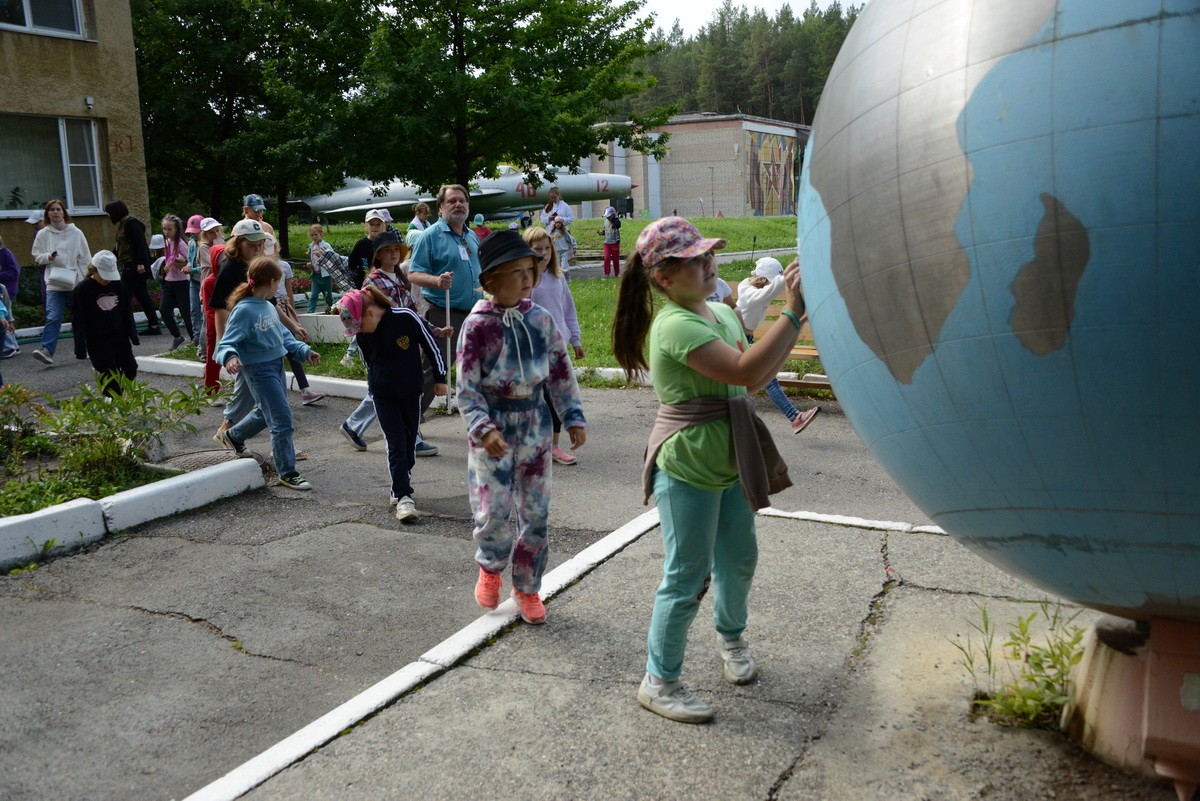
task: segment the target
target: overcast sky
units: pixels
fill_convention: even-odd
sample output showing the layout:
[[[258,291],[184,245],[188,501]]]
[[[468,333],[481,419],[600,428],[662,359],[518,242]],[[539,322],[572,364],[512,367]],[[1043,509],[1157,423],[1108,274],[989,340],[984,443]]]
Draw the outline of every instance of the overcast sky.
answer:
[[[714,13],[722,4],[723,0],[647,0],[643,10],[655,13],[657,26],[668,32],[678,17],[685,37],[695,36],[701,27],[707,24],[712,20]],[[783,5],[790,5],[794,14],[799,17],[810,4],[810,0],[732,0],[735,8],[744,7],[752,12],[756,8],[761,8],[772,18]],[[819,8],[825,8],[830,4],[831,0],[816,0]],[[861,5],[863,0],[858,0],[853,4]],[[851,3],[843,1],[843,8]]]

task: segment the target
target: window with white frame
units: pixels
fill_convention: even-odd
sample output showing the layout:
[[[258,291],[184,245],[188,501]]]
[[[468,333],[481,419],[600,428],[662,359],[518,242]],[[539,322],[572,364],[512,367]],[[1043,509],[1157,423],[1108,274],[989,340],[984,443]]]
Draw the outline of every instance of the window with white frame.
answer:
[[[35,33],[82,36],[83,32],[80,0],[0,0],[0,27],[12,27]]]
[[[89,119],[48,117],[0,114],[0,204],[0,216],[9,217],[27,214],[29,209],[40,208],[52,198],[64,199],[70,214],[100,212],[100,189],[95,122]]]

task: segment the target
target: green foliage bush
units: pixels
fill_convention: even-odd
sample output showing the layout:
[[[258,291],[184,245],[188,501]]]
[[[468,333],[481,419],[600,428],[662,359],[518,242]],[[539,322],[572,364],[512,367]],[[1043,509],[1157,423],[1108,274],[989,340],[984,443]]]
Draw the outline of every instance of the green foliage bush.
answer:
[[[59,403],[57,410],[50,407],[48,399],[20,385],[10,384],[0,390],[0,433],[4,450],[1,472],[5,483],[0,488],[0,516],[27,513],[79,497],[98,498],[158,479],[160,474],[145,470],[141,461],[157,454],[167,433],[196,430],[188,418],[202,413],[206,399],[204,388],[194,384],[187,390],[162,391],[143,382],[119,376],[113,380],[121,393],[108,398],[94,385],[84,385],[80,394]]]

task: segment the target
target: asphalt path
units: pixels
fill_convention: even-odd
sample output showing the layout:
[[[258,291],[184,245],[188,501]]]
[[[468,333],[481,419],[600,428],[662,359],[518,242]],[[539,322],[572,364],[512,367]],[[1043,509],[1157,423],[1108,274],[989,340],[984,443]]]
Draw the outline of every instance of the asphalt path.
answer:
[[[293,396],[297,448],[311,454],[299,467],[315,488],[306,494],[274,486],[143,526],[29,573],[0,579],[0,671],[7,685],[0,723],[0,798],[156,798],[186,795],[407,663],[479,615],[472,594],[474,575],[463,428],[458,416],[433,416],[425,425],[426,438],[442,447],[440,456],[418,460],[414,475],[419,523],[404,526],[390,516],[384,449],[377,426],[369,435],[370,451],[352,450],[337,430],[356,403],[335,397],[306,408]],[[645,511],[638,484],[642,450],[656,404],[650,391],[636,390],[584,390],[590,435],[577,467],[556,466],[551,521],[553,566]],[[792,439],[781,414],[767,412],[799,476],[792,504],[852,514],[923,520],[861,449],[833,403],[807,433]],[[63,339],[53,368],[32,360],[30,345],[3,365],[4,378],[60,398],[92,379],[89,364],[74,360],[70,340]],[[210,449],[221,410],[212,408],[196,419],[198,432],[169,439],[173,454]],[[168,343],[165,337],[144,337],[138,354],[152,354]],[[182,385],[182,379],[144,374],[140,377],[163,389]],[[269,455],[265,434],[250,444]]]
[[[966,718],[971,681],[955,663],[954,638],[965,635],[979,599],[1011,618],[1044,594],[979,560],[947,536],[846,522],[759,517],[760,564],[752,605],[751,634],[764,674],[749,688],[723,686],[704,614],[692,628],[688,680],[719,711],[716,723],[701,728],[674,724],[644,712],[634,702],[652,593],[661,571],[661,544],[653,530],[551,600],[546,627],[515,626],[481,647],[477,654],[267,781],[250,798],[677,798],[860,799],[865,797],[1018,799],[1062,797],[1166,801],[1171,791],[1100,765],[1057,733],[1012,731]],[[356,402],[335,398],[304,408],[293,394],[297,447],[310,455],[299,467],[315,488],[304,494],[274,486],[139,527],[23,574],[0,577],[0,799],[180,799],[205,787],[400,669],[481,616],[472,594],[474,578],[463,428],[458,416],[433,415],[424,430],[441,455],[417,461],[414,477],[420,522],[405,526],[390,516],[383,446],[375,427],[366,453],[352,450],[337,430]],[[641,457],[656,405],[650,390],[583,390],[590,430],[577,467],[556,466],[550,519],[552,568],[646,511],[639,487]],[[922,526],[930,523],[881,471],[833,401],[799,437],[763,397],[759,409],[788,462],[796,486],[772,498],[774,507]],[[54,396],[70,395],[92,376],[63,340],[57,366],[45,368],[25,353],[2,364],[5,377]],[[221,410],[209,409],[197,420],[198,432],[169,439],[173,454],[209,450]],[[183,379],[142,375],[156,387],[181,387]],[[149,337],[138,353],[151,355],[167,342]],[[262,435],[250,445],[270,453]]]

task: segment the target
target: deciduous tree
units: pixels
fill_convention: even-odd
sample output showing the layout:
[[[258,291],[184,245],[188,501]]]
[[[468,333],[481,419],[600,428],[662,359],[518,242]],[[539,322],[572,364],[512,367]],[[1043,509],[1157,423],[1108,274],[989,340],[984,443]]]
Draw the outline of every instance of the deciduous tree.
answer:
[[[634,66],[659,46],[645,41],[650,23],[635,19],[641,0],[611,3],[600,0],[492,0],[441,0],[397,7],[397,14],[383,17],[373,33],[361,94],[352,101],[355,162],[350,172],[376,182],[399,177],[429,189],[450,180],[466,185],[476,175],[493,175],[500,164],[509,163],[525,171],[535,183],[558,167],[573,167],[583,157],[603,152],[603,143],[613,141],[647,152],[661,152],[666,144],[652,140],[645,134],[668,117],[668,109],[648,107],[626,120],[613,121],[614,106],[654,82]]]

